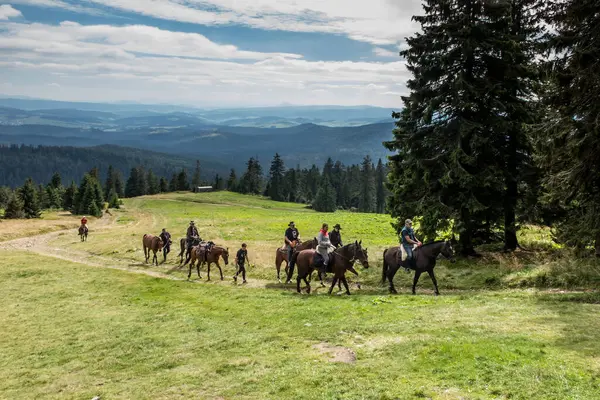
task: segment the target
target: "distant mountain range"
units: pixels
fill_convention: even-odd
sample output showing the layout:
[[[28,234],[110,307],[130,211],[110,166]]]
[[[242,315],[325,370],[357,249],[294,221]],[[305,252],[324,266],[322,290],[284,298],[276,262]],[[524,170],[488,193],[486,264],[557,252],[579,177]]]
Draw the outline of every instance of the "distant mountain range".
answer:
[[[282,156],[287,166],[308,166],[314,163],[321,166],[329,156],[348,164],[359,163],[367,153],[375,160],[389,155],[381,143],[392,138],[393,123],[390,110],[373,107],[319,107],[315,106],[204,110],[162,105],[155,106],[123,104],[69,103],[41,100],[19,99],[0,99],[0,144],[14,144],[68,146],[82,146],[115,145],[178,155],[186,159],[200,158],[205,165],[209,163],[241,169],[249,157],[257,157],[266,169],[275,152]]]

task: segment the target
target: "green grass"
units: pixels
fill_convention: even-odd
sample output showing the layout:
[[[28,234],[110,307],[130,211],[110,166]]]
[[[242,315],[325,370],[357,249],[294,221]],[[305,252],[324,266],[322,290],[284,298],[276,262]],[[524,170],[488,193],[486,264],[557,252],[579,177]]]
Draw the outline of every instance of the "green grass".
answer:
[[[0,398],[104,398],[159,399],[184,398],[239,399],[600,399],[600,292],[592,290],[600,283],[598,264],[593,260],[574,260],[560,250],[543,244],[549,233],[532,227],[521,235],[539,251],[506,255],[484,251],[480,260],[441,261],[436,269],[442,296],[432,297],[429,277],[423,277],[416,297],[408,295],[413,276],[400,272],[394,280],[402,295],[389,296],[381,284],[381,251],[397,241],[388,216],[342,212],[322,215],[297,204],[278,203],[262,198],[221,192],[198,194],[181,193],[129,199],[110,221],[91,220],[89,242],[80,243],[76,233],[56,235],[45,247],[45,256],[0,249]],[[304,238],[315,236],[322,222],[341,223],[345,241],[360,240],[369,248],[370,270],[358,268],[363,289],[352,288],[353,296],[326,296],[321,288],[311,295],[298,295],[274,282],[273,252],[280,244],[288,221],[295,220]],[[251,261],[257,266],[248,270],[251,287],[170,280],[77,264],[49,257],[53,251],[86,262],[131,269],[166,272],[175,265],[173,253],[168,264],[157,267],[142,264],[141,236],[167,227],[176,239],[183,236],[190,218],[195,220],[202,236],[235,249],[242,241],[248,243]],[[44,220],[10,222],[10,236],[22,237],[77,222],[77,217],[49,213]],[[323,344],[344,347],[356,354],[356,363],[333,363],[313,345]],[[259,288],[251,286],[257,278],[273,282]],[[233,274],[232,264],[225,268],[225,276]],[[184,277],[185,271],[175,271],[173,276]]]
[[[266,399],[398,399],[594,399],[600,392],[599,304],[582,299],[525,291],[477,291],[441,296],[378,296],[362,295],[353,297],[299,296],[281,290],[240,288],[164,280],[123,272],[89,267],[23,253],[11,253],[0,258],[0,355],[0,397],[9,399],[32,398],[127,398],[144,399],[189,398]],[[332,363],[311,346],[322,342],[346,347],[357,353],[355,364]]]

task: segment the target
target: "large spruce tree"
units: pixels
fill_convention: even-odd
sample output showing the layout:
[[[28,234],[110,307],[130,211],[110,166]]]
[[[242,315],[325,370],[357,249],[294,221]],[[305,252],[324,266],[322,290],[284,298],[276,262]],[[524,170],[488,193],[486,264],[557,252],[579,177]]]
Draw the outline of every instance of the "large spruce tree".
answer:
[[[320,212],[333,212],[337,209],[336,200],[336,194],[327,176],[325,176],[321,181],[316,195],[314,200],[312,204],[313,209]]]
[[[285,190],[284,185],[284,178],[285,168],[284,163],[279,154],[276,153],[271,163],[269,174],[269,178],[268,185],[269,189],[267,195],[273,200],[277,201],[281,201],[285,200],[284,194]]]
[[[363,160],[361,167],[359,206],[359,211],[369,213],[375,211],[376,201],[376,192],[375,175],[372,160],[368,154]]]
[[[386,168],[383,163],[379,158],[375,173],[376,193],[376,203],[375,212],[380,213],[380,214],[385,212],[386,197],[387,195],[385,186],[386,178]]]
[[[488,237],[491,230],[505,225],[508,248],[516,247],[515,216],[520,167],[528,162],[528,143],[524,126],[533,121],[529,103],[536,74],[533,64],[534,51],[530,41],[537,31],[532,0],[489,2],[474,0],[424,0],[424,16],[413,17],[421,26],[423,31],[408,39],[409,48],[401,53],[414,77],[407,82],[411,94],[403,98],[405,108],[401,113],[393,113],[397,120],[394,141],[385,144],[390,149],[398,152],[391,160],[389,210],[399,219],[421,216],[421,234],[428,239],[436,238],[438,230],[452,227],[458,235],[462,254],[474,254],[474,239],[481,235]]]
[[[233,192],[234,192],[238,190],[238,185],[236,173],[234,169],[231,169],[226,185],[227,190]]]
[[[600,50],[600,2],[591,0],[550,1],[548,18],[556,30],[549,43],[555,57],[552,63],[551,80],[546,98],[547,110],[547,123],[539,136],[540,161],[545,174],[544,180],[549,202],[556,204],[566,211],[556,225],[557,238],[562,242],[580,247],[595,244],[596,255],[600,256],[600,121]]]
[[[196,159],[196,164],[194,172],[191,183],[192,184],[192,188],[197,188],[195,187],[201,186],[202,181],[201,180],[201,172],[200,161]],[[185,189],[180,189],[183,190],[187,190]]]
[[[263,185],[262,178],[262,168],[258,160],[252,157],[247,163],[247,169],[241,179],[240,184],[240,192],[248,194],[261,194]]]
[[[23,186],[18,190],[21,202],[23,203],[23,210],[25,218],[31,219],[32,218],[39,218],[41,214],[41,208],[38,197],[38,192],[34,183],[32,179],[28,178],[25,182]]]

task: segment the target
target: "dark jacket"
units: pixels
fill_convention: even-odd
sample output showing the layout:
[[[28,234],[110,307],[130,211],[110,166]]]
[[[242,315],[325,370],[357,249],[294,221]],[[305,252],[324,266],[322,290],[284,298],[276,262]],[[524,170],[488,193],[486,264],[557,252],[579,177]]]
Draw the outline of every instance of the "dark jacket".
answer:
[[[333,230],[333,231],[329,233],[330,240],[331,244],[337,248],[343,246],[341,235],[341,232],[339,231]]]
[[[191,226],[188,227],[186,235],[188,241],[194,237],[199,237],[199,235],[198,231],[196,227],[191,225]]]

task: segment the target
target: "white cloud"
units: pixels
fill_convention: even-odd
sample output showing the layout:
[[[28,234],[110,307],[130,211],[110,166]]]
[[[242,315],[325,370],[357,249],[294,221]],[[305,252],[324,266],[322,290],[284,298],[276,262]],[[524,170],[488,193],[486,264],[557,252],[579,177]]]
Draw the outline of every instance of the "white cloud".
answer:
[[[4,5],[0,5],[0,20],[8,20],[9,18],[13,18],[22,16],[22,13],[18,10],[7,4],[2,4]]]
[[[133,53],[140,53],[156,55],[200,58],[239,59],[259,60],[271,57],[278,57],[301,58],[298,54],[275,53],[264,53],[240,50],[232,45],[224,45],[216,44],[200,34],[168,31],[149,26],[137,25],[124,26],[94,25],[85,26],[74,22],[64,22],[57,26],[41,24],[5,24],[6,31],[0,35],[0,49],[28,50],[41,54],[49,54],[69,56],[74,55],[99,55],[106,58],[133,58]]]
[[[285,102],[297,104],[329,104],[398,106],[401,102],[397,96],[391,96],[386,91],[393,87],[395,92],[399,92],[409,75],[403,60],[399,59],[388,62],[346,61],[310,61],[293,54],[251,52],[212,42],[201,35],[167,31],[152,27],[135,25],[131,26],[85,25],[69,22],[56,25],[11,23],[7,22],[0,26],[0,69],[4,80],[12,82],[14,86],[1,90],[7,95],[24,95],[78,101],[122,101],[167,102],[208,106],[257,105],[271,105]],[[50,87],[49,82],[60,84],[60,90],[54,85]]]
[[[242,25],[261,29],[300,32],[318,32],[345,35],[352,39],[379,45],[398,44],[418,29],[418,25],[411,20],[412,16],[421,11],[420,0],[238,0],[88,0],[88,4],[93,3],[106,7],[163,19],[205,25]],[[16,0],[17,2],[82,11],[80,4],[59,0]]]
[[[382,57],[388,57],[390,58],[395,57],[399,57],[399,54],[396,52],[391,51],[384,48],[378,47],[377,47],[373,49],[373,53],[377,56]]]

